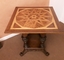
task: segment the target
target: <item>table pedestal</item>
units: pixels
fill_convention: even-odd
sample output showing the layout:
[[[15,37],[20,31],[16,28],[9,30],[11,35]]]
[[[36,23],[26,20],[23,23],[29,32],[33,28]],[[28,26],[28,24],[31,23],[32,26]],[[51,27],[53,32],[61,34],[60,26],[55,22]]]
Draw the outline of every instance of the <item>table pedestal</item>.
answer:
[[[20,54],[22,57],[26,52],[34,50],[37,51],[42,51],[47,57],[49,54],[45,49],[45,44],[46,38],[46,34],[22,34],[22,39],[24,42],[24,49]]]

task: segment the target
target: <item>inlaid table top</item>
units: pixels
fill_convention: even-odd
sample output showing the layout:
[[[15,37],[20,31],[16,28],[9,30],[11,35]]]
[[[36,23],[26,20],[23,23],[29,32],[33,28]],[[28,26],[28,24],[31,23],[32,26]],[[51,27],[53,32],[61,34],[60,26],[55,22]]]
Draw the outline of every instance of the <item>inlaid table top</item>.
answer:
[[[7,27],[5,31],[5,32],[12,33],[55,33],[59,32],[59,28],[58,23],[59,22],[55,13],[53,7],[16,7],[13,14]]]

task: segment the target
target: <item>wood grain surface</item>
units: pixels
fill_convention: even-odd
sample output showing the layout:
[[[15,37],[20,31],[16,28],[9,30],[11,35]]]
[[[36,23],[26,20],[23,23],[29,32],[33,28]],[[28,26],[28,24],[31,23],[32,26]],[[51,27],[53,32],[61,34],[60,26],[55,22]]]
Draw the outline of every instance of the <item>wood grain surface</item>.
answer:
[[[5,32],[10,33],[55,33],[59,32],[59,22],[57,17],[54,11],[53,7],[16,7],[13,14],[12,15],[12,16],[8,25],[5,31]]]

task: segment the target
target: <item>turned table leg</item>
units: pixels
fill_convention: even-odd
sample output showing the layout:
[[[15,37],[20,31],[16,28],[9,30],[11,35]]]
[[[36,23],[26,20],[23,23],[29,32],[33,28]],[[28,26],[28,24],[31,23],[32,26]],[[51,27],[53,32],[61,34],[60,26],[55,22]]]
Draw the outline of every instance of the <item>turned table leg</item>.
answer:
[[[45,44],[46,38],[46,34],[42,34],[40,35],[41,37],[41,47],[43,52],[47,57],[49,54],[45,49]]]
[[[50,54],[45,50],[45,44],[46,38],[46,34],[23,34],[22,37],[22,39],[24,43],[23,48],[24,46],[24,50],[19,54],[22,56],[27,52],[32,50],[36,50],[36,51],[40,50],[41,51],[47,56]]]
[[[24,43],[24,46],[23,44],[24,50],[19,54],[22,56],[29,50],[24,49],[27,48],[27,37],[26,39],[27,35],[26,33],[24,36],[24,33],[21,37]]]

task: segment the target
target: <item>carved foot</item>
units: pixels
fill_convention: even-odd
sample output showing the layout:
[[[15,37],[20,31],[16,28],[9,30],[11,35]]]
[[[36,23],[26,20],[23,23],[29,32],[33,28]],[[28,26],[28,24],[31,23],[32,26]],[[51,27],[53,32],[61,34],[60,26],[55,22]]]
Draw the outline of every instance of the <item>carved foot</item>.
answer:
[[[20,52],[20,56],[22,56],[28,52],[28,50],[23,50],[25,51]]]
[[[25,54],[22,52],[21,51],[20,56],[23,56]]]
[[[47,52],[44,54],[47,56],[49,56],[49,53]]]
[[[49,53],[45,50],[43,50],[43,53],[47,56],[49,56]]]

